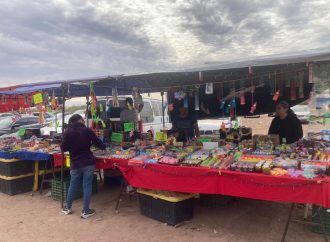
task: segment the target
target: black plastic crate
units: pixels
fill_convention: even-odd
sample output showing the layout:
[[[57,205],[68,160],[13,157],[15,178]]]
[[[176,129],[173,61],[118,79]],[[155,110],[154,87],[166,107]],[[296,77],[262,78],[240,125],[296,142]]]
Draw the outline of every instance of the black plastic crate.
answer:
[[[12,159],[10,160],[0,159],[0,175],[3,176],[11,177],[23,175],[31,173],[35,172],[34,171],[34,162],[32,161],[24,160]]]
[[[5,179],[0,179],[0,191],[3,193],[10,195],[15,195],[27,192],[32,191],[34,176],[32,175],[30,176],[19,178],[9,180]]]
[[[327,235],[330,235],[330,212],[328,212],[326,208],[322,207],[320,208],[317,206],[313,205],[312,210],[312,222],[316,223],[320,223],[320,219],[319,217],[320,215],[325,227],[325,231]],[[323,235],[323,229],[321,224],[317,224],[319,225],[312,225],[311,227],[311,231],[315,233],[322,233]],[[318,209],[320,210],[318,211],[317,211]],[[318,213],[319,212],[319,215]]]
[[[159,221],[173,226],[181,222],[191,220],[193,217],[194,202],[193,197],[182,201],[176,202],[172,202],[168,201],[148,195],[144,194],[138,192],[139,199],[140,209],[141,214]]]
[[[60,178],[56,178],[52,180],[51,185],[51,195],[54,200],[59,201],[61,200],[61,180]],[[63,189],[64,187],[63,193],[64,201],[66,201],[67,195],[69,189],[70,181],[70,177],[68,176],[64,178],[63,185]],[[83,188],[82,179],[81,182],[79,186],[74,199],[78,199],[82,197],[83,195]],[[94,175],[93,181],[93,185],[92,192],[93,194],[97,192],[98,187],[97,186],[97,175]]]
[[[226,206],[231,202],[232,202],[234,198],[230,196],[221,195],[213,194],[200,194],[199,204],[204,207],[215,208],[222,208]]]

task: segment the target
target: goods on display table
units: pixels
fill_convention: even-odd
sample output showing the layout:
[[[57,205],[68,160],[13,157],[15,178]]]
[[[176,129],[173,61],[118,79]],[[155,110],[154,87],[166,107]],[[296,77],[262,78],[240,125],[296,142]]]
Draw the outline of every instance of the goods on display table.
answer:
[[[52,156],[51,154],[60,152],[59,140],[55,140],[38,138],[34,135],[27,137],[16,134],[12,134],[10,135],[4,135],[0,137],[0,191],[6,194],[13,195],[30,191],[35,191],[38,189],[39,183],[44,180],[45,176],[49,178],[56,170],[51,169],[51,162]]]
[[[120,147],[115,147],[106,151],[101,157],[120,159],[128,159],[128,165],[139,166],[146,164],[163,164],[179,166],[186,166],[203,167],[213,169],[230,170],[239,172],[260,173],[276,176],[280,176],[285,175],[295,177],[313,178],[327,175],[329,171],[328,153],[330,152],[330,148],[326,147],[321,148],[319,143],[312,143],[303,140],[292,145],[279,145],[272,149],[253,150],[241,144],[239,145],[228,143],[224,146],[207,150],[200,146],[177,147],[158,144],[154,144],[144,148],[138,147],[134,147],[124,150]],[[271,147],[267,143],[267,147]]]
[[[91,148],[96,158],[96,169],[120,169],[128,182],[133,186],[154,189],[196,193],[209,193],[248,197],[267,200],[301,202],[306,201],[324,205],[330,205],[328,199],[323,198],[328,194],[322,194],[317,197],[310,197],[325,188],[320,186],[327,186],[328,181],[330,153],[329,143],[323,141],[303,140],[290,145],[285,144],[279,145],[273,137],[264,137],[237,143],[226,141],[213,137],[197,140],[193,140],[184,145],[171,136],[163,141],[144,140],[142,134],[139,139],[132,142],[110,143],[105,151]],[[5,159],[18,159],[33,160],[37,157],[47,159],[53,158],[55,167],[61,166],[62,160],[60,153],[60,139],[50,139],[50,137],[39,138],[32,136],[24,138],[16,135],[0,138],[0,156]],[[299,193],[299,199],[288,197],[284,198],[268,197],[269,193],[260,190],[258,194],[246,194],[241,191],[251,192],[251,188],[232,189],[253,180],[262,185],[271,182],[272,190],[277,185],[283,187],[282,192],[289,194],[289,187],[299,186],[308,189],[315,184],[314,190],[309,197],[302,199],[302,189]],[[180,177],[180,184],[175,186],[170,183],[173,175]],[[156,180],[161,183],[152,182],[148,183],[148,179],[152,181],[151,175],[162,177]],[[69,168],[70,164],[68,154],[64,164]],[[276,180],[269,180],[265,177],[284,178]],[[213,181],[209,176],[216,176]],[[188,187],[186,183],[193,184]],[[251,177],[244,174],[251,174]]]

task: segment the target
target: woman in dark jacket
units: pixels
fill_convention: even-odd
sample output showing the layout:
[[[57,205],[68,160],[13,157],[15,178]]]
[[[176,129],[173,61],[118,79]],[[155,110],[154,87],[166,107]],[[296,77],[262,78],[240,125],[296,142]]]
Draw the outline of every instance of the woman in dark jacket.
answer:
[[[291,144],[297,141],[303,137],[303,131],[302,126],[300,121],[294,113],[290,108],[289,104],[285,101],[280,101],[276,106],[276,112],[277,116],[273,119],[268,133],[271,134],[278,134],[280,138],[280,142],[281,144],[285,143],[287,144]]]
[[[81,184],[81,180],[83,180],[83,209],[81,213],[81,218],[87,218],[95,214],[95,211],[89,207],[95,167],[95,158],[90,149],[91,145],[94,145],[101,149],[105,149],[106,147],[93,131],[85,126],[83,118],[80,115],[76,114],[69,119],[69,126],[66,132],[64,133],[61,148],[63,152],[69,151],[70,155],[70,172],[71,178],[68,192],[66,205],[63,209],[63,213],[68,214],[72,213],[71,206],[72,208],[72,203],[79,185]]]

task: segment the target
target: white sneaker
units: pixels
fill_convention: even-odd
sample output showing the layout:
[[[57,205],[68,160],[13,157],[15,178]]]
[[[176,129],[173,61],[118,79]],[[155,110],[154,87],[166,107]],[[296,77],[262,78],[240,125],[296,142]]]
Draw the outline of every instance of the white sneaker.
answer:
[[[68,206],[64,206],[62,210],[62,212],[66,215],[72,214],[72,209],[67,207]]]
[[[81,213],[81,218],[85,219],[90,217],[94,215],[95,214],[95,210],[93,209],[89,209],[88,211],[84,211],[84,209]]]

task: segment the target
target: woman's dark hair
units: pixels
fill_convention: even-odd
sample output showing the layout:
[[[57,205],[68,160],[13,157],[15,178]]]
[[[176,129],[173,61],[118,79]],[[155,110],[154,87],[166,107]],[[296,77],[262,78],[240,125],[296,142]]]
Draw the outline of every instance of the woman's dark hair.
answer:
[[[130,106],[133,106],[133,99],[129,97],[127,97],[125,101],[125,103],[129,103]]]
[[[287,109],[287,114],[291,115],[295,115],[291,108],[290,107],[289,103],[286,101],[283,100],[279,101],[276,105],[276,106],[280,106],[285,109]]]
[[[78,114],[75,114],[71,116],[69,120],[69,125],[73,125],[77,123],[81,120],[84,120],[82,116]]]
[[[283,100],[281,101],[279,101],[276,105],[276,106],[280,106],[284,108],[284,109],[288,109],[289,111],[290,107],[290,106],[288,102]]]

